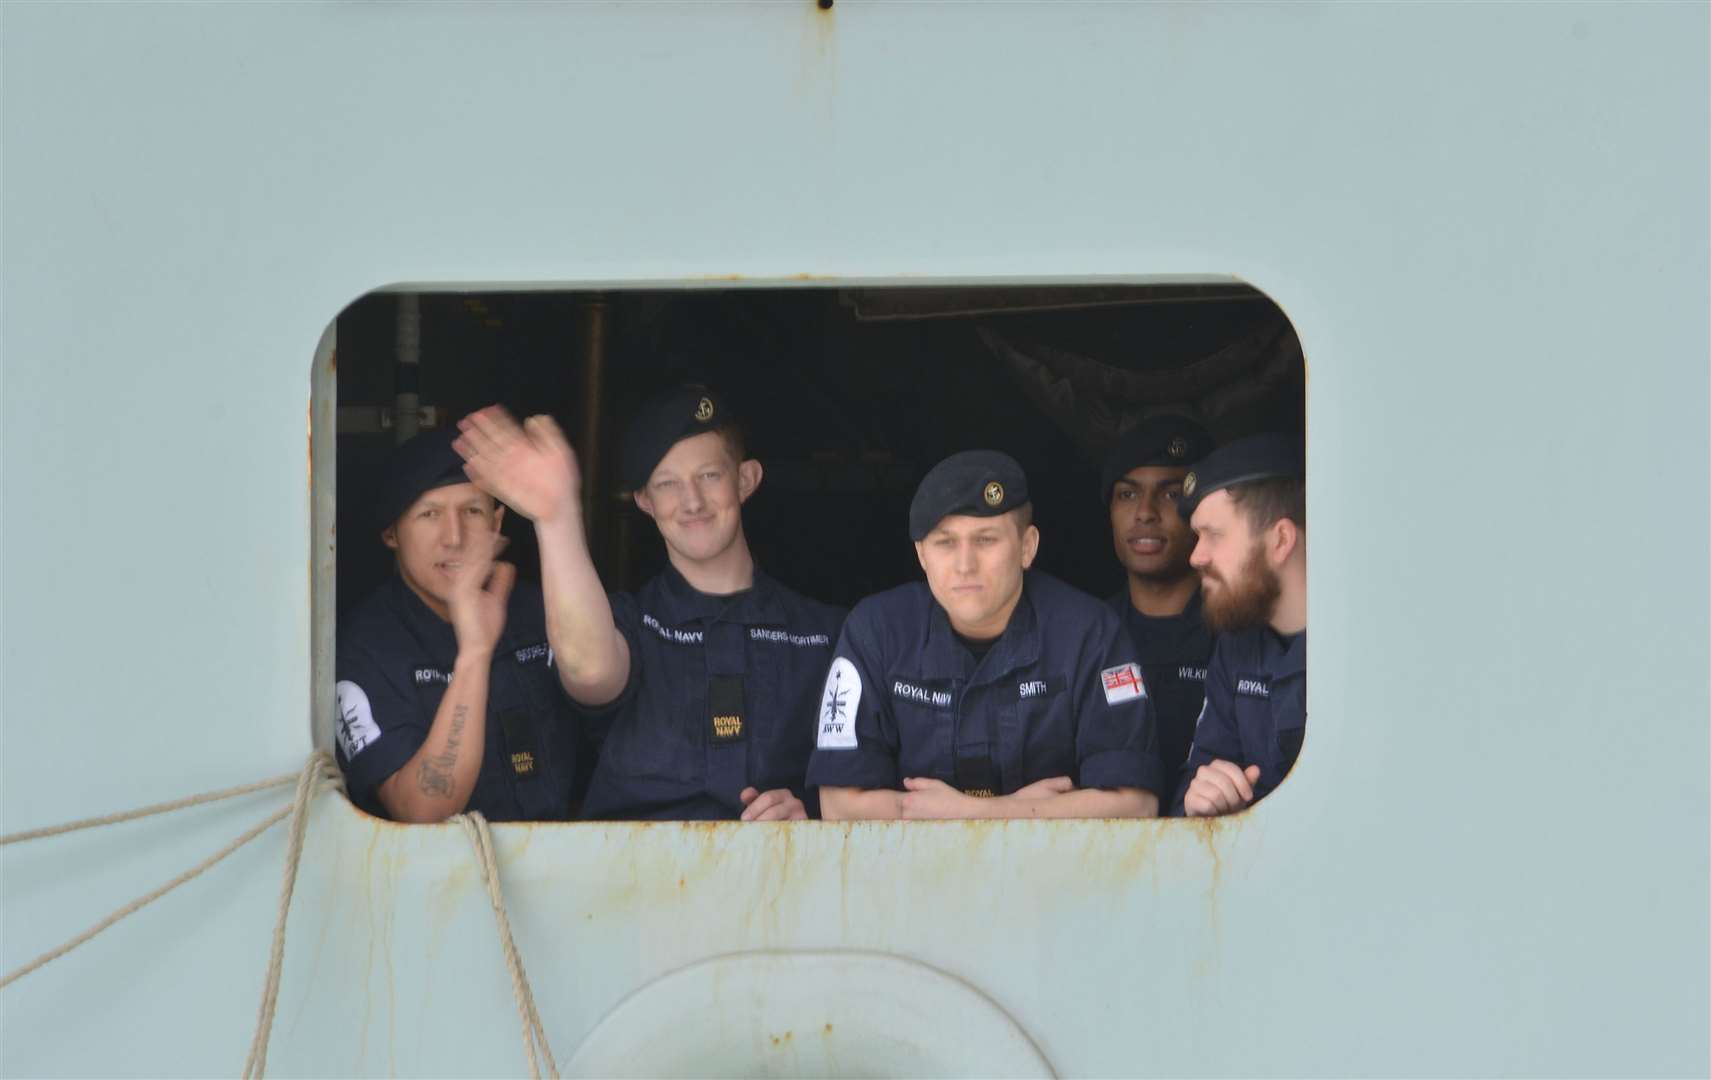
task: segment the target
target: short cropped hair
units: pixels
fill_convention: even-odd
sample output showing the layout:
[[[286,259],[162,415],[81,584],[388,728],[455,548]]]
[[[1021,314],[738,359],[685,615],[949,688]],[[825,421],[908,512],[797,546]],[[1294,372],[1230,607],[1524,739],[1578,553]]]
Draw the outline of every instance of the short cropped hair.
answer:
[[[1231,485],[1227,490],[1232,502],[1245,512],[1251,529],[1256,532],[1262,531],[1278,521],[1286,518],[1291,521],[1304,533],[1306,529],[1305,512],[1305,483],[1300,477],[1271,477]]]
[[[1033,507],[1030,500],[1008,513],[1014,518],[1019,535],[1025,533],[1032,523],[1033,519]]]

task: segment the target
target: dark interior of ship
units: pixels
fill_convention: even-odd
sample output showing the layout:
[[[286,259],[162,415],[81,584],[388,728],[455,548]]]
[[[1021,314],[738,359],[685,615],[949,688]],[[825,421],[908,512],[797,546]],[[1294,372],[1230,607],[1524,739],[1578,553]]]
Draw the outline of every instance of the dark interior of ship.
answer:
[[[518,415],[554,415],[579,452],[591,549],[608,589],[635,589],[665,563],[659,533],[615,482],[622,426],[640,401],[675,382],[702,382],[717,388],[740,415],[751,452],[765,468],[762,485],[745,508],[745,532],[760,567],[809,596],[843,605],[921,575],[904,524],[915,485],[930,466],[958,449],[995,448],[1013,455],[1026,470],[1042,542],[1036,566],[1100,597],[1123,585],[1099,488],[1100,461],[1120,432],[1146,412],[1176,411],[1198,416],[1219,442],[1260,431],[1302,431],[1306,374],[1301,347],[1283,312],[1261,292],[1235,284],[832,288],[701,287],[668,291],[373,293],[338,315],[337,594],[341,614],[384,580],[392,563],[367,515],[375,471],[402,433],[445,425],[494,401]],[[508,555],[525,578],[538,578],[538,553],[529,523],[510,514]]]

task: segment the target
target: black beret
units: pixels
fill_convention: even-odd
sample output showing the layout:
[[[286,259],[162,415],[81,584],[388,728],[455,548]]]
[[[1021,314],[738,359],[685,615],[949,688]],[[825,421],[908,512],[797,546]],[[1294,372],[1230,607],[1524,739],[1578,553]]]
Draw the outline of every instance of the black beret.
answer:
[[[394,448],[382,466],[376,490],[374,509],[376,528],[382,530],[393,525],[423,493],[439,487],[469,482],[463,470],[463,461],[451,446],[458,433],[454,427],[420,433]]]
[[[934,466],[921,481],[910,506],[909,525],[911,540],[921,541],[948,515],[987,517],[1003,514],[1029,503],[1026,478],[1019,464],[1005,453],[988,450],[972,450],[954,454]]]
[[[1102,490],[1104,502],[1109,503],[1117,480],[1136,468],[1146,466],[1191,466],[1211,452],[1213,445],[1212,437],[1201,424],[1185,416],[1173,414],[1160,414],[1145,418],[1123,433],[1107,457],[1102,472]]]
[[[724,399],[715,392],[700,384],[688,384],[673,388],[648,400],[635,413],[624,435],[620,467],[620,482],[625,489],[635,491],[644,487],[655,468],[677,442],[733,423],[735,419]]]
[[[1184,480],[1182,497],[1178,504],[1178,511],[1185,520],[1189,519],[1203,498],[1219,490],[1243,483],[1270,478],[1304,476],[1304,459],[1299,435],[1261,434],[1237,440],[1217,449],[1196,465]]]

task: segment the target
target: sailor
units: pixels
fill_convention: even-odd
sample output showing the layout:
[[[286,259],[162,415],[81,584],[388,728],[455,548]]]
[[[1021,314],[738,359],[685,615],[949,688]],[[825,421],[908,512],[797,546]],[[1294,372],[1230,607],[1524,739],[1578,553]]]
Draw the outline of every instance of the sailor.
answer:
[[[1202,619],[1199,577],[1188,561],[1196,538],[1177,507],[1187,470],[1213,448],[1211,437],[1202,425],[1184,415],[1158,414],[1145,418],[1124,433],[1105,460],[1102,476],[1103,498],[1108,509],[1114,550],[1126,574],[1126,586],[1109,599],[1134,644],[1158,727],[1159,754],[1167,771],[1167,792],[1175,792],[1204,696],[1204,681],[1215,638]]]
[[[549,635],[571,697],[607,729],[582,816],[595,819],[737,819],[755,821],[804,819],[814,807],[804,782],[820,688],[844,612],[801,596],[757,570],[744,533],[741,508],[762,481],[762,464],[747,456],[741,429],[723,397],[702,385],[676,387],[644,404],[626,431],[621,460],[622,482],[660,530],[669,566],[634,594],[603,592],[583,537],[577,457],[550,418],[533,417],[520,427],[497,407],[467,417],[457,446],[472,479],[535,522],[541,549]]]
[[[498,530],[505,509],[466,480],[449,432],[428,432],[397,447],[383,469],[376,511],[380,540],[395,553],[395,574],[349,614],[338,635],[336,667],[336,754],[356,806],[401,822],[433,823],[470,809],[497,821],[565,819],[578,798],[578,771],[587,767],[578,718],[562,688],[547,638],[540,590],[515,583],[516,567],[494,559],[505,543]]]
[[[1155,816],[1164,786],[1144,679],[1114,612],[1097,600],[1030,568],[1040,546],[1025,477],[1018,463],[1000,452],[981,450],[955,454],[928,471],[911,503],[908,528],[927,579],[880,593],[858,604],[845,624],[820,700],[817,745],[808,771],[827,819]]]
[[[1270,434],[1250,437],[1215,450],[1185,477],[1180,511],[1188,516],[1198,539],[1190,560],[1202,577],[1203,612],[1211,628],[1220,635],[1209,666],[1205,701],[1175,799],[1177,812],[1197,817],[1239,811],[1272,791],[1292,769],[1303,741],[1306,718],[1306,562],[1304,468],[1298,438]]]

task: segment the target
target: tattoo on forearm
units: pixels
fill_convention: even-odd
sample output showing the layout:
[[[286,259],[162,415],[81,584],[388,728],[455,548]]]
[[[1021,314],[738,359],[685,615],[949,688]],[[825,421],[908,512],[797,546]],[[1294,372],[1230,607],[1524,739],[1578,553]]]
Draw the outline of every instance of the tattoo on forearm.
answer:
[[[455,706],[449,733],[443,749],[440,753],[424,758],[419,765],[418,785],[423,794],[447,799],[452,793],[452,771],[457,759],[461,742],[461,735],[468,715],[468,707],[462,704]]]

